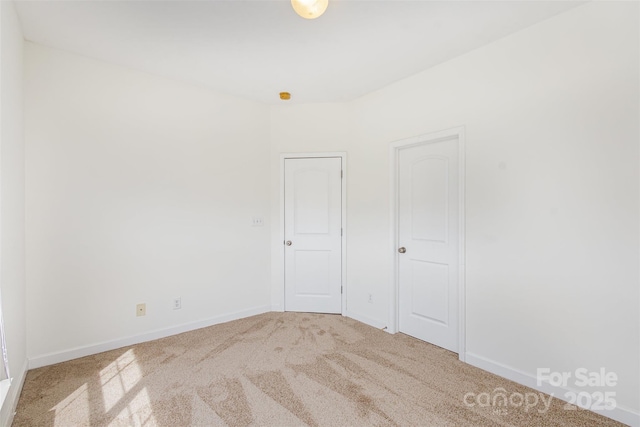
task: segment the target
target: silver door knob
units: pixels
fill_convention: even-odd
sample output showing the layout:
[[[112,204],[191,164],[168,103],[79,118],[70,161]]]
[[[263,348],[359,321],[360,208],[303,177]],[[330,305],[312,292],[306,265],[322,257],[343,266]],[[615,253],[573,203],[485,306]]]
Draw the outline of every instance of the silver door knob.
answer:
[[[284,243],[288,246],[291,246],[292,245],[292,241],[288,240]]]
[[[398,250],[399,253],[406,253],[406,248],[404,247],[400,247]]]

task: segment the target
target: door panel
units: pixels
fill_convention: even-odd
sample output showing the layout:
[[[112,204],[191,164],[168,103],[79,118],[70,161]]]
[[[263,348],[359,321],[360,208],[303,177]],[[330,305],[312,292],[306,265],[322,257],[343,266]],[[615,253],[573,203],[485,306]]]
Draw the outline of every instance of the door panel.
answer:
[[[405,148],[400,151],[398,167],[398,226],[399,246],[407,249],[398,256],[399,288],[399,327],[400,331],[456,352],[458,345],[458,209],[458,139],[454,138]]]
[[[331,209],[329,202],[330,185],[331,185],[330,175],[328,170],[318,170],[307,167],[303,169],[297,169],[294,174],[294,231],[296,235],[309,234],[329,234]]]
[[[294,250],[295,261],[295,273],[294,282],[296,285],[295,296],[331,296],[331,252],[327,250]]]
[[[446,243],[447,239],[448,188],[448,159],[440,157],[428,157],[411,164],[411,186],[417,190],[411,192],[411,225],[411,234],[414,239],[437,241]]]
[[[342,298],[341,294],[342,280],[342,185],[341,180],[342,158],[301,158],[299,159],[285,159],[285,195],[285,247],[285,310],[292,311],[335,313],[342,313]]]
[[[411,274],[411,302],[412,310],[411,315],[420,317],[446,326],[448,322],[448,296],[449,266],[445,264],[440,264],[416,260],[411,260],[412,269]]]

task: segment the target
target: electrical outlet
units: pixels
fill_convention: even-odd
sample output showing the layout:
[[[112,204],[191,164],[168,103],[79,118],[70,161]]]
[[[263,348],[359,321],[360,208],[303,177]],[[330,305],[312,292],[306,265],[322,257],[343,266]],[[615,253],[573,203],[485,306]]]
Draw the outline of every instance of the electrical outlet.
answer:
[[[136,307],[136,316],[145,316],[146,314],[146,304],[142,303],[143,304],[137,304]]]
[[[173,308],[174,310],[181,309],[181,298],[177,298],[173,300]]]
[[[368,294],[368,303],[373,303],[373,296],[370,292],[370,294]]]
[[[261,216],[256,216],[252,217],[252,226],[264,226],[264,218]]]

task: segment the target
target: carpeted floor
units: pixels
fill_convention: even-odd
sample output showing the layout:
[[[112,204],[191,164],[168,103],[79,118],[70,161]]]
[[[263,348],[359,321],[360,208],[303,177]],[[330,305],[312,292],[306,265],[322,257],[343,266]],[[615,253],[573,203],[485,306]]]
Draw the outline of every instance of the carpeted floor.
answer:
[[[343,316],[299,313],[268,313],[257,316],[29,371],[12,426],[215,426],[219,425],[242,426],[554,426],[622,425],[588,411],[565,409],[565,403],[460,362],[453,353],[402,334],[391,335]]]

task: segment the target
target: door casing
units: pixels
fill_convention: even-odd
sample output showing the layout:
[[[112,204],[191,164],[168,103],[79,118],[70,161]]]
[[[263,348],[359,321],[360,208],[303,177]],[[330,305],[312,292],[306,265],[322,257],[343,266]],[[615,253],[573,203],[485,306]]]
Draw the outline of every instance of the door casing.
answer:
[[[389,308],[388,331],[393,334],[399,332],[399,271],[398,266],[399,260],[398,256],[399,238],[398,234],[399,226],[398,218],[399,200],[398,178],[399,168],[399,152],[403,149],[415,146],[433,143],[445,139],[456,137],[458,141],[459,171],[458,189],[459,201],[459,213],[458,217],[459,235],[459,255],[458,310],[458,352],[459,360],[464,361],[466,352],[465,337],[466,330],[465,313],[465,245],[465,153],[464,126],[417,136],[397,141],[391,143],[389,151],[390,165],[390,204],[391,208],[390,215],[390,254],[393,260],[392,265],[389,299]]]
[[[284,198],[285,174],[285,159],[324,158],[341,158],[343,175],[342,174],[341,187],[342,194],[341,205],[342,236],[341,243],[341,266],[342,296],[341,313],[344,317],[347,311],[346,255],[346,240],[347,236],[346,207],[347,169],[347,152],[315,152],[313,153],[280,153],[279,213],[279,227],[278,240],[277,244],[281,248],[277,252],[277,260],[279,267],[278,290],[277,294],[272,300],[272,305],[281,308],[279,311],[284,311],[285,303],[285,261],[284,252],[285,230],[284,223],[285,219]]]

